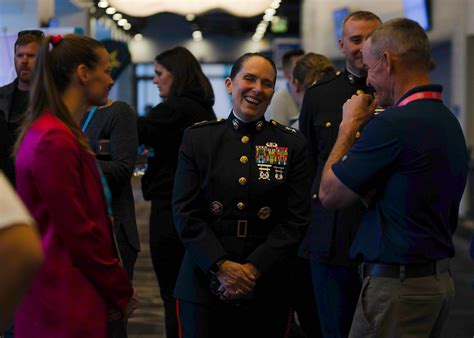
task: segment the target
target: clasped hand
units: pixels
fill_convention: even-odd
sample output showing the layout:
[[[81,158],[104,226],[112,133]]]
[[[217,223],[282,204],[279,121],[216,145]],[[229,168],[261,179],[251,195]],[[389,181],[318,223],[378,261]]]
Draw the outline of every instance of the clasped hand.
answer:
[[[218,291],[221,296],[221,300],[232,300],[246,298],[252,294],[254,290],[257,278],[259,277],[259,273],[256,267],[251,263],[241,264],[233,261],[225,260],[221,265],[217,277],[220,283]]]

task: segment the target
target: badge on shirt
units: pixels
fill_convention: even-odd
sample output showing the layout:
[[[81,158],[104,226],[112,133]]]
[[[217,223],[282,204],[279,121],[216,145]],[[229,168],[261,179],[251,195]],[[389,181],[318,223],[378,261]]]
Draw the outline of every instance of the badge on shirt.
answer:
[[[286,167],[288,156],[288,147],[279,147],[277,143],[271,142],[267,142],[265,146],[261,145],[256,145],[256,163],[259,169],[259,180],[265,180],[269,181],[272,176],[272,168],[273,170],[273,176],[277,181],[283,180],[284,176],[284,168]]]

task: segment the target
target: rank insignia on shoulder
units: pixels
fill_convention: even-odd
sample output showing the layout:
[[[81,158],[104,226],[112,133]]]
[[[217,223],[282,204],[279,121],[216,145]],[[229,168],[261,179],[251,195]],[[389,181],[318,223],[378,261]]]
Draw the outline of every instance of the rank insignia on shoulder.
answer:
[[[220,119],[212,120],[206,120],[198,122],[191,126],[191,128],[203,126],[218,124],[222,123],[226,120],[222,118],[218,118]]]
[[[277,127],[287,132],[296,134],[296,129],[289,127],[285,125],[281,124],[277,121],[272,119],[270,123]]]

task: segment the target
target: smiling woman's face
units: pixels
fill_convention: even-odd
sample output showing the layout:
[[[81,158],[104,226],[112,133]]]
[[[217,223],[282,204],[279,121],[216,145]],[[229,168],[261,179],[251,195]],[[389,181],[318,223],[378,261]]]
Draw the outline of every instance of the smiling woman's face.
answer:
[[[275,72],[269,61],[262,57],[258,56],[252,56],[243,62],[242,67],[232,80],[229,76],[225,81],[226,89],[227,93],[232,95],[232,102],[234,114],[244,121],[254,121],[260,119],[264,114],[270,102],[274,92],[274,86]]]

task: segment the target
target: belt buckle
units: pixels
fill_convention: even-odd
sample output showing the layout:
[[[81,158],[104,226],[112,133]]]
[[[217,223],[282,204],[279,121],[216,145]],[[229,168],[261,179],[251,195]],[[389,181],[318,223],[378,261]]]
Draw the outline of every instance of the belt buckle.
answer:
[[[242,238],[246,238],[247,236],[247,220],[238,220],[237,223],[237,237]]]

